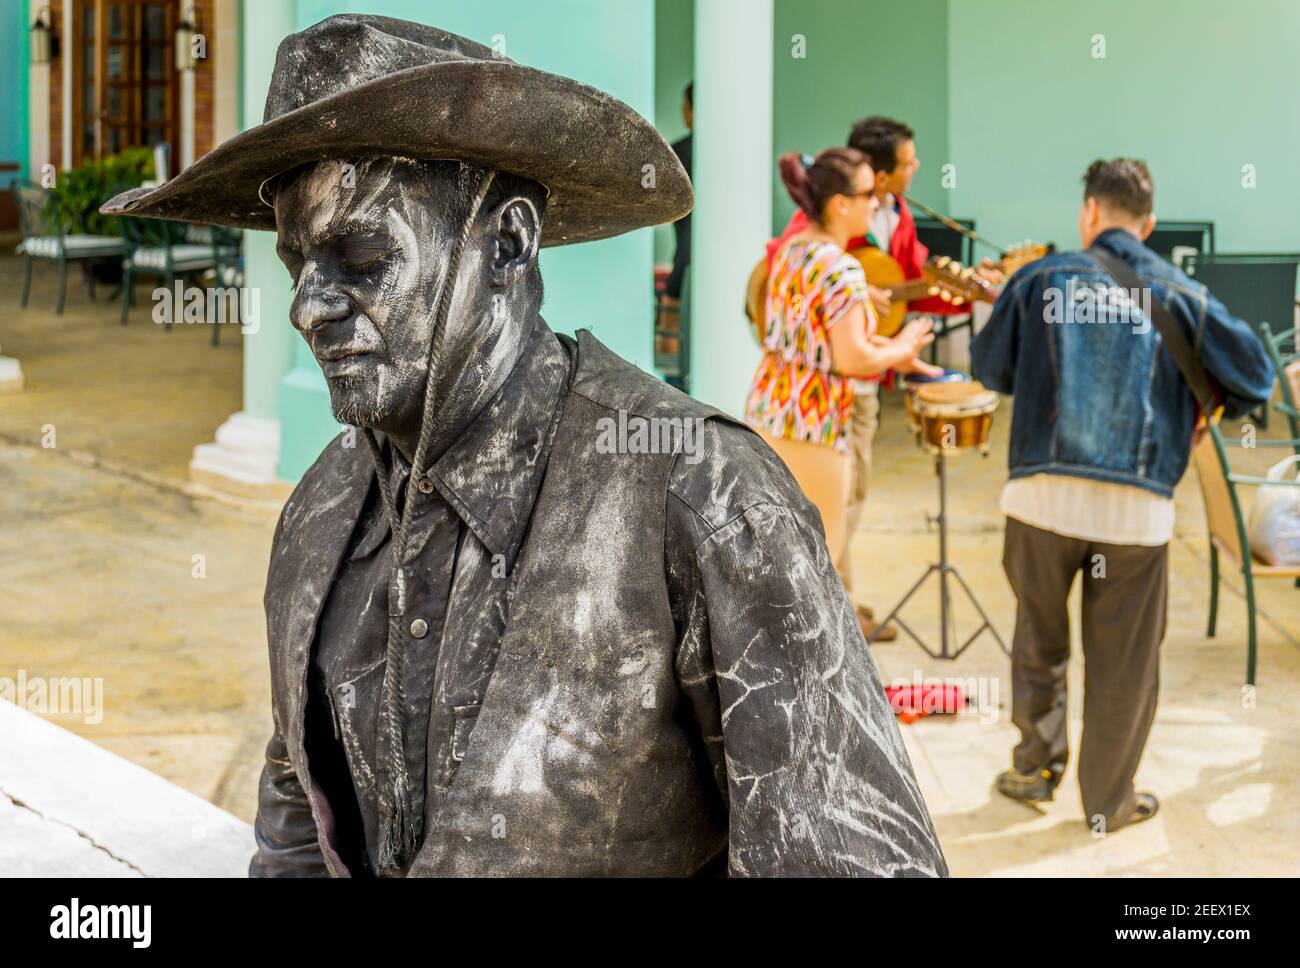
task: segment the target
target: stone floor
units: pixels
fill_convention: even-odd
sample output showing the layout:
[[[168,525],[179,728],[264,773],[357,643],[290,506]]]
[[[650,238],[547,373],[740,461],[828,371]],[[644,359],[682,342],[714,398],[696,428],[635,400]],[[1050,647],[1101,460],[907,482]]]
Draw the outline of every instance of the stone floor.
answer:
[[[0,401],[0,675],[103,677],[105,714],[98,725],[68,714],[46,718],[248,821],[254,815],[256,778],[271,719],[260,595],[275,512],[268,508],[209,499],[187,485],[184,469],[194,444],[205,442],[240,402],[239,345],[233,336],[214,351],[200,326],[161,331],[143,313],[125,330],[117,325],[115,308],[88,303],[84,291],[74,291],[64,317],[54,317],[52,277],[37,278],[32,309],[18,310],[14,259],[0,259],[0,348],[22,360],[28,389]],[[1008,802],[990,791],[992,776],[1007,764],[1016,733],[1009,723],[1009,661],[986,634],[956,661],[935,660],[907,641],[872,647],[885,680],[956,676],[982,688],[983,706],[955,718],[930,718],[901,727],[954,873],[968,875],[1300,874],[1300,745],[1290,698],[1300,694],[1300,594],[1289,582],[1264,583],[1260,595],[1259,689],[1244,695],[1245,607],[1236,578],[1221,598],[1219,636],[1204,637],[1208,582],[1204,520],[1194,473],[1178,490],[1179,530],[1171,551],[1171,605],[1162,661],[1162,700],[1138,781],[1162,796],[1162,813],[1152,822],[1096,840],[1085,825],[1072,774],[1053,803],[1039,809]],[[898,397],[887,396],[869,509],[853,545],[862,600],[886,612],[937,554],[937,538],[925,520],[937,503],[933,467],[906,432]],[[963,455],[950,464],[951,556],[1009,644],[1015,606],[1001,571],[997,495],[1003,480],[1009,411],[998,413],[991,457]],[[937,630],[937,591],[932,584],[908,607],[907,618],[927,638]],[[959,600],[957,622],[964,635],[972,629],[972,612]],[[15,831],[22,818],[0,808],[0,831]],[[1071,694],[1072,732],[1077,739],[1081,695]],[[45,424],[56,426],[57,447],[41,447]],[[1266,454],[1242,454],[1256,470]],[[1070,682],[1082,681],[1076,654]]]
[[[1153,821],[1097,839],[1086,825],[1073,769],[1051,803],[1039,808],[1008,801],[990,789],[994,774],[1007,767],[1018,733],[1010,723],[1010,662],[987,632],[956,660],[933,659],[907,638],[871,647],[885,681],[932,678],[969,680],[983,702],[959,716],[924,718],[901,727],[953,872],[965,875],[1300,875],[1300,748],[1293,697],[1300,693],[1300,591],[1288,579],[1257,583],[1260,619],[1257,690],[1245,690],[1246,610],[1240,578],[1232,575],[1221,593],[1217,638],[1206,638],[1209,581],[1206,531],[1197,477],[1191,470],[1178,487],[1176,538],[1171,547],[1169,623],[1161,661],[1161,695],[1157,719],[1136,781],[1161,797],[1161,811]],[[890,396],[876,447],[871,499],[853,548],[862,601],[887,614],[938,553],[937,532],[927,529],[927,514],[937,510],[937,483],[931,461],[911,440],[898,399]],[[1004,476],[1009,407],[995,417],[992,455],[962,454],[949,462],[950,561],[957,566],[1009,647],[1014,624],[1014,600],[1000,567],[1002,519],[996,507]],[[938,651],[938,587],[933,577],[903,613],[932,649]],[[1076,748],[1082,723],[1082,664],[1076,620],[1069,699],[1071,741]],[[955,592],[959,642],[979,627],[981,621],[960,592]],[[1259,474],[1268,464],[1266,449],[1234,454],[1245,471]],[[1077,618],[1079,585],[1076,581],[1071,613]]]
[[[234,327],[213,348],[207,327],[179,325],[167,331],[151,321],[146,307],[136,305],[129,326],[119,326],[116,303],[90,302],[84,288],[71,285],[64,315],[54,315],[55,274],[38,266],[28,309],[19,309],[18,259],[0,260],[0,351],[21,360],[26,389],[0,395],[0,655],[0,676],[101,677],[104,683],[104,721],[89,725],[79,716],[50,715],[52,721],[248,820],[252,820],[260,757],[270,730],[268,669],[261,595],[276,508],[207,499],[187,482],[189,457],[241,403],[241,344]],[[42,446],[52,426],[54,447]]]

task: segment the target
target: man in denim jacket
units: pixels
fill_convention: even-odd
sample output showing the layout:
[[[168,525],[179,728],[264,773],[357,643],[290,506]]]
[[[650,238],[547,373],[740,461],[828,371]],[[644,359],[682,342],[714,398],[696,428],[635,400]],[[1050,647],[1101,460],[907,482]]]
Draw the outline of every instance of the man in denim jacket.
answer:
[[[973,346],[973,373],[986,387],[1016,396],[1009,457],[1010,478],[1000,500],[1006,523],[1003,565],[1018,600],[1012,664],[1013,720],[1021,734],[1010,769],[997,777],[997,790],[1021,801],[1050,801],[1067,765],[1066,672],[1069,650],[1067,597],[1076,573],[1083,570],[1082,625],[1085,671],[1084,731],[1078,766],[1082,798],[1089,824],[1099,833],[1149,818],[1159,807],[1154,795],[1134,791],[1133,778],[1153,720],[1157,698],[1159,645],[1165,633],[1168,547],[1174,524],[1173,488],[1186,469],[1198,405],[1151,321],[1149,299],[1158,299],[1182,327],[1207,371],[1222,387],[1225,416],[1241,417],[1270,397],[1273,371],[1256,334],[1202,286],[1155,255],[1143,243],[1154,227],[1152,177],[1143,161],[1096,161],[1087,171],[1078,228],[1085,249],[1095,245],[1125,262],[1146,286],[1131,299],[1087,252],[1056,253],[1026,267],[1010,281]]]

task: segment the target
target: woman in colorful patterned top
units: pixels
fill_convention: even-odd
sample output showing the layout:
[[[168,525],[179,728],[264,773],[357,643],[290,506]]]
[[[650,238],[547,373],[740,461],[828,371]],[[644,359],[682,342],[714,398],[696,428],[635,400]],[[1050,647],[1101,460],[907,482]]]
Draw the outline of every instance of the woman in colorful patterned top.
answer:
[[[940,372],[917,359],[918,353],[933,340],[929,319],[911,321],[891,340],[876,335],[876,318],[861,265],[844,251],[849,238],[866,235],[877,204],[873,191],[874,175],[866,156],[852,148],[826,148],[815,159],[790,153],[780,159],[780,173],[790,195],[809,218],[809,228],[790,237],[774,255],[766,297],[764,357],[756,372],[746,408],[746,420],[778,452],[821,515],[832,560],[838,561],[847,538],[845,522],[851,471],[848,423],[854,392],[852,380],[894,369],[903,372]]]

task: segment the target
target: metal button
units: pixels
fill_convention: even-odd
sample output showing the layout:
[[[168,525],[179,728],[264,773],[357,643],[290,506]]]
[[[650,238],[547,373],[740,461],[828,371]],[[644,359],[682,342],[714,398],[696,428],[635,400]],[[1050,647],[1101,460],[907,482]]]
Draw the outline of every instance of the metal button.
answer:
[[[428,494],[432,493],[434,489],[434,485],[431,479],[427,477],[422,477],[418,479],[417,486],[418,490],[424,494]]]
[[[420,639],[424,638],[428,632],[428,623],[422,619],[415,619],[410,626],[411,635],[415,638]]]

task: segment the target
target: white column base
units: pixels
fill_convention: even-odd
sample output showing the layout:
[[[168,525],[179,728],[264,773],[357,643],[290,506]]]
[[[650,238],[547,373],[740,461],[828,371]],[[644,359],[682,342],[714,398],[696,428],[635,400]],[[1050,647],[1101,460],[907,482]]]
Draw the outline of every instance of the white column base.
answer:
[[[279,479],[277,472],[280,450],[280,426],[278,421],[253,417],[241,411],[232,415],[217,430],[215,443],[196,446],[190,465],[190,475],[192,480],[218,490],[260,500],[269,499],[282,499],[290,493],[292,487]]]
[[[23,389],[24,383],[24,378],[18,359],[0,355],[0,391],[14,391]]]

